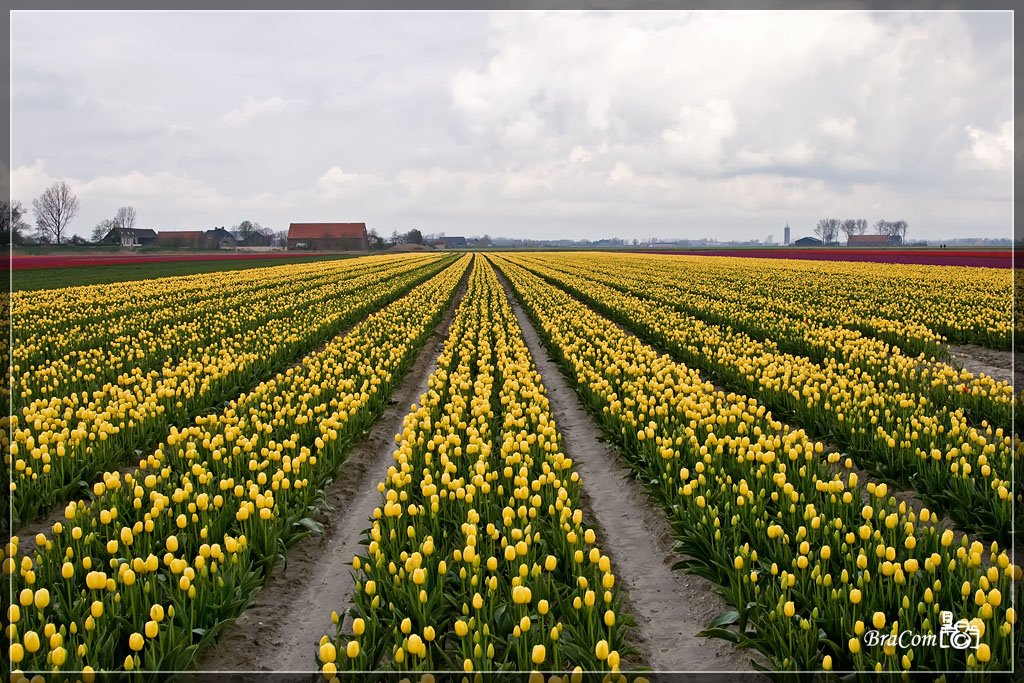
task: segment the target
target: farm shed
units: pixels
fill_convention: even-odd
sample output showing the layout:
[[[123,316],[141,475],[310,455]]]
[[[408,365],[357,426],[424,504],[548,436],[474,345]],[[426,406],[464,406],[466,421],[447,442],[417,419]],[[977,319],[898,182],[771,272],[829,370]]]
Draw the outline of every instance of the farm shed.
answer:
[[[223,228],[217,228],[206,231],[205,236],[208,248],[219,249],[235,249],[237,241],[233,234]]]
[[[871,235],[865,234],[863,235],[850,235],[848,239],[847,246],[854,247],[879,247],[901,245],[901,239],[899,236],[879,234]]]
[[[244,239],[238,241],[237,244],[240,247],[267,247],[271,246],[272,240],[272,235],[258,232],[253,232]]]
[[[354,251],[369,251],[365,223],[290,223],[288,237],[288,250],[301,249],[315,251],[337,250]]]
[[[109,231],[105,237],[101,240],[101,243],[121,246],[126,247],[147,246],[155,244],[157,240],[157,233],[151,229],[127,228],[115,227]]]
[[[157,240],[157,244],[162,247],[171,248],[202,248],[205,244],[205,236],[203,231],[199,230],[186,230],[182,231],[163,231],[158,234]]]
[[[443,236],[431,242],[431,245],[436,248],[447,249],[453,249],[464,248],[468,246],[467,239],[463,236]]]
[[[805,247],[822,246],[823,242],[817,238],[809,237],[804,237],[799,239],[794,242],[794,246]]]

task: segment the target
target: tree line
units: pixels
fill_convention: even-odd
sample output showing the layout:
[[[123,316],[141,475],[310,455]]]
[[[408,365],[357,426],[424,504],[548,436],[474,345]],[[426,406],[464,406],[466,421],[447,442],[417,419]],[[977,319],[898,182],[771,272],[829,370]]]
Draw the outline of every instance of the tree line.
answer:
[[[814,234],[825,244],[837,243],[840,231],[846,235],[847,241],[852,236],[866,233],[869,226],[868,221],[864,219],[848,219],[824,218],[819,220],[814,230]],[[901,219],[896,221],[878,220],[874,225],[876,234],[897,238],[904,243],[909,223]]]
[[[60,244],[72,219],[78,214],[80,207],[79,200],[66,181],[61,180],[55,182],[31,203],[35,219],[35,230],[32,236],[37,241],[47,243],[54,242]],[[0,203],[0,235],[5,240],[13,240],[16,245],[29,240],[30,225],[25,220],[28,212],[21,202],[16,200],[9,202],[5,200]]]
[[[382,237],[375,229],[367,229],[367,239],[371,250],[382,250],[389,247],[403,244],[418,245],[429,244],[445,237],[445,232],[423,235],[420,230],[415,228],[403,233],[394,229],[389,238]],[[491,238],[485,234],[479,241],[479,246],[491,246]]]
[[[80,208],[79,200],[66,181],[60,179],[44,190],[42,194],[31,203],[34,216],[34,227],[27,222],[28,210],[19,200],[0,200],[0,240],[18,245],[31,243],[46,244],[88,244],[90,241],[76,235],[67,238],[68,225],[78,215]],[[91,242],[98,243],[114,229],[131,229],[137,226],[137,212],[133,206],[127,205],[119,208],[113,217],[100,221],[91,231]],[[244,220],[231,228],[231,232],[239,242],[260,234],[281,245],[287,244],[287,231],[274,231],[254,221]]]

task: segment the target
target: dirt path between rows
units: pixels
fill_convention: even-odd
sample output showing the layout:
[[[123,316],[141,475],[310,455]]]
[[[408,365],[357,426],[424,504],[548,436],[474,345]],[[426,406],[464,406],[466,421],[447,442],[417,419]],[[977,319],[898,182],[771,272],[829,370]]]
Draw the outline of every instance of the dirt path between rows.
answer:
[[[195,669],[202,672],[295,672],[297,679],[308,679],[309,673],[319,671],[315,654],[321,635],[335,633],[330,611],[341,611],[348,606],[354,586],[351,567],[352,557],[362,550],[360,543],[374,508],[381,502],[376,485],[386,474],[395,446],[394,435],[401,432],[404,416],[425,391],[468,281],[465,275],[455,298],[428,342],[419,352],[412,366],[393,394],[390,403],[362,441],[352,449],[326,493],[327,502],[332,508],[321,521],[325,528],[324,534],[304,538],[289,550],[286,566],[280,563],[251,606],[200,656]]]
[[[546,351],[534,326],[515,298],[506,279],[498,273],[522,330],[524,338],[542,377],[555,419],[563,438],[563,446],[580,475],[588,515],[600,531],[602,546],[610,555],[615,573],[620,579],[637,626],[632,637],[643,658],[655,671],[672,672],[718,671],[751,674],[747,658],[756,654],[740,652],[726,641],[695,636],[710,620],[728,608],[709,580],[671,569],[680,556],[675,551],[665,513],[650,502],[644,489],[620,460],[614,447],[601,440],[601,432]]]
[[[983,373],[997,380],[1013,383],[1013,353],[1009,351],[1002,351],[975,345],[949,345],[950,355],[954,366],[959,366],[975,375]]]

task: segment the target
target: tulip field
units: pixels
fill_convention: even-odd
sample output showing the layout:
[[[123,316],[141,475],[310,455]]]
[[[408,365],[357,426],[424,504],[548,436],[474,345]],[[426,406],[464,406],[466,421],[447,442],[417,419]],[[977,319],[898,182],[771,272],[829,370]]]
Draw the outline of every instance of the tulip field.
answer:
[[[277,576],[304,581],[288,561],[301,546],[322,537],[324,554],[350,540],[361,549],[344,557],[346,589],[297,607],[322,627],[317,638],[276,623],[280,647],[304,653],[307,669],[332,680],[353,672],[439,673],[543,672],[549,680],[635,680],[656,660],[644,630],[666,629],[689,641],[724,643],[734,655],[718,671],[773,671],[867,680],[879,672],[947,672],[947,679],[1011,672],[1024,653],[1020,622],[1019,510],[1024,498],[1014,479],[1023,450],[1010,371],[966,369],[963,353],[1006,359],[1014,349],[1013,276],[1009,269],[597,252],[416,252],[13,293],[3,440],[10,479],[3,566],[10,590],[3,617],[13,681],[48,672],[171,672],[199,667]],[[643,494],[620,502],[665,520],[671,538],[640,538],[678,574],[698,580],[718,613],[696,629],[659,621],[616,555],[615,521],[593,505],[579,464],[594,451],[561,416],[569,401],[583,407],[591,442],[611,449],[616,476],[640,483]],[[349,457],[375,428],[394,437],[366,472],[367,509],[330,493],[333,481],[358,475]],[[353,539],[344,538],[346,515],[355,515]],[[663,591],[654,602],[693,599]],[[555,379],[571,391],[551,393]]]

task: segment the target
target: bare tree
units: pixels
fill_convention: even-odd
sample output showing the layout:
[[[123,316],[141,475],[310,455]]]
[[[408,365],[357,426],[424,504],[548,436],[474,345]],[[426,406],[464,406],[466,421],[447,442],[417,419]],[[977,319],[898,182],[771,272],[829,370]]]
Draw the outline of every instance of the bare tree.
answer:
[[[17,200],[10,201],[0,200],[0,240],[14,244],[21,244],[30,226],[25,222],[24,218],[27,212],[21,202]]]
[[[907,221],[901,219],[894,221],[880,220],[876,222],[875,227],[878,234],[882,235],[886,235],[900,242],[905,242],[906,234],[908,227]]]
[[[899,239],[900,243],[905,243],[907,229],[909,228],[907,221],[901,219],[894,222],[893,221],[892,236]]]
[[[129,205],[120,207],[117,212],[113,221],[116,226],[125,229],[131,229],[135,227],[136,223],[136,213],[135,208]]]
[[[828,219],[829,233],[829,239],[827,243],[834,243],[838,242],[838,239],[841,223],[840,219],[834,218]]]
[[[92,231],[91,236],[91,240],[94,242],[99,242],[113,229],[118,226],[116,219],[105,219],[96,225]]]
[[[46,237],[48,242],[51,238],[59,245],[69,223],[77,214],[80,207],[79,202],[66,180],[55,181],[41,196],[33,200],[33,209],[35,214],[37,231],[40,237]]]
[[[825,244],[828,229],[827,224],[827,219],[820,219],[816,225],[813,231],[816,236]]]
[[[847,241],[853,235],[857,234],[857,219],[846,219],[840,222],[840,230],[846,235]]]
[[[868,224],[867,220],[863,219],[856,219],[855,224],[855,234],[865,234],[868,228]]]
[[[231,231],[233,233],[237,240],[242,241],[248,238],[257,232],[257,225],[248,220],[243,220],[241,223],[233,227]]]
[[[831,218],[826,219],[820,219],[813,232],[822,240],[823,244],[829,244],[835,242],[838,235],[839,229],[841,224],[839,219]]]
[[[385,241],[376,230],[371,228],[367,232],[368,243],[371,250],[380,250],[384,249]]]

